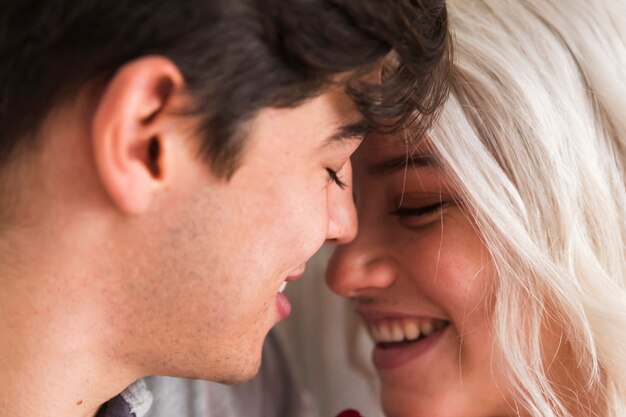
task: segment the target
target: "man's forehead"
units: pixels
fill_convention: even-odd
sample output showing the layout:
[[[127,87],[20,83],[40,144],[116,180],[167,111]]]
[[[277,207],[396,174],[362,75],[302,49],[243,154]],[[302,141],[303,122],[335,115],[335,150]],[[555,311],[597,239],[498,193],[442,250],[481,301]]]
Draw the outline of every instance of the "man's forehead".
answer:
[[[307,152],[314,152],[336,148],[342,149],[346,146],[354,146],[354,141],[361,141],[365,135],[372,130],[370,124],[356,106],[344,87],[337,85],[333,85],[320,94],[305,101],[294,107],[280,108],[271,107],[262,109],[250,123],[248,133],[249,143],[248,152],[260,146],[268,147],[262,143]]]

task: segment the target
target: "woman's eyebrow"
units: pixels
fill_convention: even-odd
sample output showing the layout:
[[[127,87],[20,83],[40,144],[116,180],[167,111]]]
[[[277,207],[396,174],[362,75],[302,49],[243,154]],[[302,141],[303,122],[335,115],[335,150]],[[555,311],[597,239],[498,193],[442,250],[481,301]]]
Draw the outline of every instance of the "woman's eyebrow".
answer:
[[[367,169],[368,173],[373,176],[384,176],[393,174],[405,170],[408,166],[417,167],[440,167],[441,165],[435,156],[428,154],[420,154],[416,153],[411,155],[403,154],[388,159],[371,165]]]

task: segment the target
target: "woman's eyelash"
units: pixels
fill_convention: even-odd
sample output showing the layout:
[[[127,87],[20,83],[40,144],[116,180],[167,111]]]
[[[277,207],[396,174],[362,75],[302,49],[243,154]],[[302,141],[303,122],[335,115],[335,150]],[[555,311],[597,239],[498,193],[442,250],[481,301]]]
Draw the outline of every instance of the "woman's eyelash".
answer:
[[[330,168],[326,168],[326,169],[331,180],[333,182],[338,185],[341,189],[343,189],[348,185],[345,183],[338,177],[338,173]]]
[[[435,204],[419,207],[400,207],[389,214],[401,217],[409,217],[414,216],[414,217],[427,215],[432,214],[442,209],[445,203],[443,202],[438,202]]]

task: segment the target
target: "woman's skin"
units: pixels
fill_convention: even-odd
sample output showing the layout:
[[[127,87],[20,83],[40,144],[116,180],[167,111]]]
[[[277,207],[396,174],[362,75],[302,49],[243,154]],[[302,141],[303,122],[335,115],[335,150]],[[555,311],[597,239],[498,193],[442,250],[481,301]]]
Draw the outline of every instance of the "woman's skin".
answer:
[[[353,156],[354,180],[353,186],[359,221],[359,231],[355,240],[337,249],[330,263],[327,275],[328,284],[336,293],[352,299],[355,307],[376,343],[372,358],[382,383],[382,403],[387,417],[496,417],[521,415],[509,385],[498,368],[493,333],[490,328],[493,306],[493,295],[497,277],[492,260],[451,181],[440,164],[423,143],[414,150],[398,140],[372,135]],[[574,415],[587,415],[598,408],[584,388],[584,376],[580,373],[559,324],[547,319],[541,334],[544,360],[549,364],[548,376]]]
[[[407,147],[401,142],[374,136],[368,139],[353,157],[355,174],[354,189],[359,221],[359,233],[355,241],[338,249],[330,264],[327,279],[332,289],[339,294],[353,299],[355,307],[377,342],[373,360],[381,379],[383,407],[389,417],[427,416],[432,417],[480,417],[508,415],[511,410],[492,364],[492,335],[488,327],[490,312],[490,288],[494,283],[494,270],[488,252],[460,205],[456,192],[433,157],[419,150],[411,160],[407,160]],[[431,334],[410,343],[379,343],[385,341],[415,338],[418,325],[421,332]]]

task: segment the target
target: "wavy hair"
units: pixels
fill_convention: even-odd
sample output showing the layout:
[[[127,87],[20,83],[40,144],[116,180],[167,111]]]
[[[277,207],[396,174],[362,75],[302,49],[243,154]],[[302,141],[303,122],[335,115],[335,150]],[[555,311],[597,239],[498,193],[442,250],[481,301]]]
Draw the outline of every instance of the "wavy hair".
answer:
[[[449,0],[449,16],[456,39],[452,92],[437,126],[430,131],[428,143],[458,187],[462,201],[491,254],[498,276],[493,295],[494,365],[505,374],[516,414],[535,417],[562,417],[581,416],[626,417],[626,116],[626,2],[603,0]],[[568,351],[568,363],[560,363],[556,355],[545,355],[546,337],[557,335],[560,351]],[[566,379],[555,378],[555,369],[567,369]]]
[[[246,124],[264,107],[295,107],[341,79],[372,126],[392,118],[398,128],[409,123],[424,130],[447,96],[450,48],[445,0],[354,1],[350,0],[85,0],[81,1],[5,0],[0,3],[0,169],[14,158],[17,148],[32,145],[44,119],[56,105],[72,98],[90,81],[105,83],[127,62],[149,55],[165,55],[179,67],[184,77],[191,102],[187,113],[199,117],[198,133],[203,137],[200,147],[215,174],[229,178],[239,166],[247,136]],[[391,50],[397,55],[401,65],[383,80],[383,88],[389,93],[384,101],[380,99],[380,87],[358,82],[363,74],[378,66]]]

